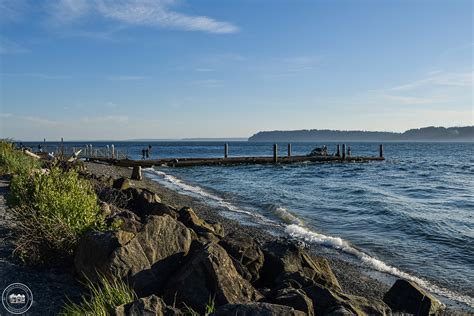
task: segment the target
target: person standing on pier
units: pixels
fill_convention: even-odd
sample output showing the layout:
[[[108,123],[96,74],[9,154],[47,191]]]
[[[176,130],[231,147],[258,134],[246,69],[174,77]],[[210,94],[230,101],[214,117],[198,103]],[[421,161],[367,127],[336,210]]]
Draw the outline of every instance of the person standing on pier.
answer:
[[[147,147],[145,150],[145,155],[146,159],[149,159],[149,150]]]
[[[145,150],[143,147],[142,152],[142,160],[145,160]]]

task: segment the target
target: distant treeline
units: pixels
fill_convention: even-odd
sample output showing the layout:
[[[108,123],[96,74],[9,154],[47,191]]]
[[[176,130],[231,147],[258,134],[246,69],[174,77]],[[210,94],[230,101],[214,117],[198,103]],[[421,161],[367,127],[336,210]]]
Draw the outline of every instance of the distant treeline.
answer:
[[[283,131],[265,131],[259,132],[250,137],[247,141],[260,142],[285,142],[289,141],[296,142],[325,141],[470,141],[474,141],[474,126],[458,127],[444,128],[446,127],[432,127],[434,126],[415,129],[411,129],[402,133],[388,132],[360,131],[324,130],[305,130]]]

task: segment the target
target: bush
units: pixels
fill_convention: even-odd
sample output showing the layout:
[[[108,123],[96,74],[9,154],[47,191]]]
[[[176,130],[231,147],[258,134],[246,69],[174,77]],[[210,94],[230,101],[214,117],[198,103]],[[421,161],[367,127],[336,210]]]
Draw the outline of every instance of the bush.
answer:
[[[14,144],[6,140],[0,140],[0,174],[21,174],[30,173],[33,169],[37,169],[41,168],[41,163],[37,160],[28,156],[21,151],[17,149],[15,149]]]
[[[79,178],[76,171],[63,171],[58,168],[53,168],[47,173],[21,174],[12,178],[10,187],[11,191],[10,202],[14,206],[13,213],[18,232],[16,253],[23,259],[34,264],[58,262],[72,257],[73,251],[79,237],[85,232],[92,229],[101,230],[105,228],[104,219],[100,214],[96,196],[89,182]]]
[[[85,285],[90,292],[90,295],[82,297],[82,301],[78,304],[71,302],[66,305],[60,315],[68,316],[71,315],[110,315],[110,313],[115,307],[123,304],[127,304],[134,301],[136,297],[136,295],[131,287],[119,279],[109,280],[103,276],[101,279],[101,285],[97,285],[88,279]]]

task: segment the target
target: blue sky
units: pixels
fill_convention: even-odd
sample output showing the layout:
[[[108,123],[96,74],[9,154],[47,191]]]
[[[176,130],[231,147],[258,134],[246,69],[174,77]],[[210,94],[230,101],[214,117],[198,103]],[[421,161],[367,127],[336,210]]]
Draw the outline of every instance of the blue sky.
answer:
[[[247,137],[260,130],[312,129],[316,128],[400,131],[429,125],[456,126],[473,124],[473,1],[449,0],[325,1],[215,0],[48,0],[42,1],[0,0],[0,136],[26,140],[51,139],[115,139],[205,137]]]

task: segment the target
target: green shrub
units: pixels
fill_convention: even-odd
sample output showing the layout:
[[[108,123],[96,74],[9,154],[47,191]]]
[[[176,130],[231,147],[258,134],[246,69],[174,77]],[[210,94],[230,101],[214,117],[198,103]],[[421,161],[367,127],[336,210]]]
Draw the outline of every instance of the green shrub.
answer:
[[[14,144],[6,140],[0,140],[0,174],[23,174],[31,172],[31,170],[41,168],[41,163],[37,160],[24,154],[21,150],[15,149]]]
[[[60,314],[65,316],[74,315],[95,315],[102,316],[110,315],[110,313],[115,307],[123,304],[127,304],[135,300],[136,296],[132,288],[122,281],[118,279],[112,280],[102,277],[101,280],[101,285],[96,284],[89,280],[85,284],[90,293],[90,295],[82,297],[82,301],[78,304],[70,302],[66,305]]]
[[[50,262],[59,262],[72,256],[74,248],[80,235],[91,229],[101,230],[105,229],[104,218],[100,214],[96,196],[88,180],[80,179],[76,171],[63,171],[58,168],[53,168],[47,173],[23,174],[13,177],[10,187],[11,193],[9,202],[14,206],[13,213],[18,232],[16,253],[25,260],[33,264]]]

